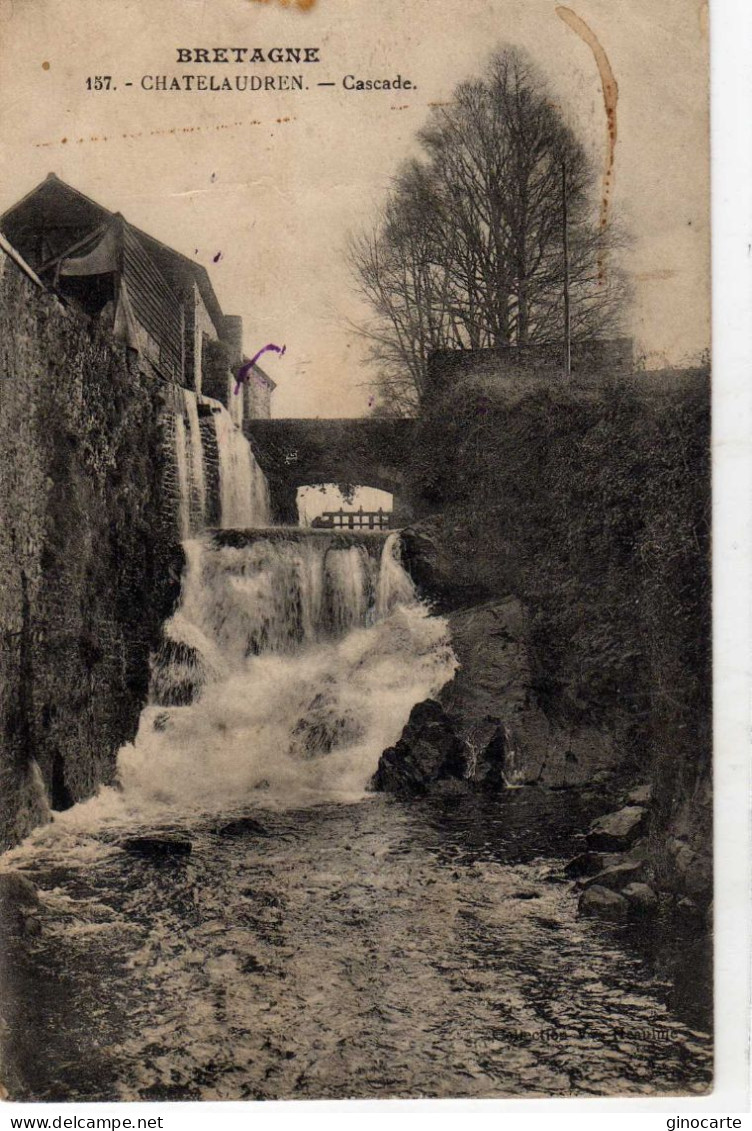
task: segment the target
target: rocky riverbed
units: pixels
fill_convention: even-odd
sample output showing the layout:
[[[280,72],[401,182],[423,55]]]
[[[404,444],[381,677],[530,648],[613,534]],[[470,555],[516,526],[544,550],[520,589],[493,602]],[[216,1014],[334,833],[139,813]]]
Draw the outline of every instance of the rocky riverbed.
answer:
[[[21,1100],[248,1099],[416,1096],[615,1095],[702,1092],[712,1083],[711,1043],[701,1005],[682,988],[681,950],[655,920],[649,930],[627,920],[605,921],[578,916],[578,893],[565,870],[567,861],[587,849],[582,832],[602,809],[602,800],[590,795],[521,788],[490,798],[445,794],[410,804],[379,796],[354,804],[330,804],[295,810],[242,812],[170,829],[111,829],[96,839],[50,838],[14,854],[6,864],[35,884],[40,902],[21,884],[3,986],[6,1075],[12,1098]]]

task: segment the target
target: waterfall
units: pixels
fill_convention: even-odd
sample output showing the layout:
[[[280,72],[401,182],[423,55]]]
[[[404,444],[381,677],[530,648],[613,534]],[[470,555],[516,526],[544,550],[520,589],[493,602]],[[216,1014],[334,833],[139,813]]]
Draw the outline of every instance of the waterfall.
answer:
[[[397,603],[409,603],[415,599],[415,588],[411,579],[403,567],[401,562],[399,533],[393,532],[387,538],[383,550],[377,588],[376,603],[376,614],[380,617],[386,616]]]
[[[361,797],[383,750],[397,740],[415,702],[437,693],[456,668],[445,620],[429,616],[399,562],[399,536],[337,534],[297,530],[211,536],[189,542],[180,605],[165,629],[165,646],[153,665],[150,705],[144,710],[136,742],[122,751],[118,768],[125,801],[147,809],[157,803],[181,809],[266,804],[300,804],[313,800]]]
[[[218,516],[221,528],[253,529],[270,525],[270,505],[268,484],[242,431],[235,425],[229,412],[220,402],[207,397],[198,398],[193,391],[181,388],[182,410],[174,416],[174,453],[178,494],[179,527],[183,540],[201,532],[207,527],[207,516]],[[212,452],[207,452],[202,438],[200,416],[201,411],[211,416],[213,434],[207,435],[207,443]]]
[[[191,529],[200,530],[205,526],[206,506],[206,491],[204,467],[204,454],[200,429],[197,398],[195,393],[189,390],[182,389],[185,411],[188,423],[189,489],[189,503],[191,518]]]
[[[368,554],[362,546],[353,545],[342,549],[331,549],[326,556],[326,592],[329,599],[330,619],[333,630],[340,634],[355,626],[364,624],[371,601],[370,572],[368,568]]]
[[[221,406],[214,414],[214,419],[219,458],[222,527],[226,529],[245,529],[269,525],[270,513],[268,487],[264,476],[257,464],[247,440],[225,409]]]
[[[189,458],[185,423],[182,415],[177,415],[174,419],[174,441],[178,491],[179,523],[181,538],[188,538],[191,533]]]
[[[189,818],[194,813],[240,811],[247,805],[284,807],[362,798],[383,750],[397,741],[414,703],[436,694],[456,668],[445,619],[429,616],[400,565],[398,536],[281,529],[277,531],[219,531],[185,542],[186,560],[179,606],[164,628],[163,643],[153,661],[149,705],[143,710],[136,740],[119,751],[119,790],[103,788],[97,797],[56,817],[74,831],[105,823],[128,824]]]
[[[197,646],[215,668],[221,655],[227,670],[262,652],[292,652],[302,646],[345,634],[349,629],[366,626],[381,615],[376,607],[380,573],[386,561],[394,568],[391,552],[386,557],[381,536],[371,536],[366,543],[348,540],[347,536],[302,531],[285,531],[283,536],[263,534],[227,541],[221,535],[185,543],[187,563],[179,609],[164,628],[168,639],[185,649]],[[160,686],[168,676],[162,672]],[[410,589],[408,600],[415,599]]]

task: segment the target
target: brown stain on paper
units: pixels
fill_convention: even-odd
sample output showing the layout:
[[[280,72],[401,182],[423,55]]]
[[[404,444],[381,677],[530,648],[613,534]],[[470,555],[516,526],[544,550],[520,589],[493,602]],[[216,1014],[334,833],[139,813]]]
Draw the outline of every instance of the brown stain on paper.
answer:
[[[223,124],[187,126],[131,132],[124,132],[119,135],[94,135],[87,137],[82,136],[75,139],[76,144],[87,142],[106,142],[110,140],[129,139],[135,139],[203,132],[221,131],[238,128],[245,125],[254,126],[265,125],[259,118],[246,121],[239,121]],[[57,141],[35,142],[35,148],[46,148],[59,144],[65,144],[74,140],[64,137]],[[298,119],[293,116],[275,119],[278,124],[285,124],[294,122]]]
[[[614,179],[615,152],[617,137],[617,119],[618,85],[606,52],[596,35],[586,22],[569,8],[559,5],[556,9],[557,14],[590,48],[597,64],[601,80],[607,124],[607,143],[600,214],[600,224],[602,229],[607,226]],[[599,275],[602,275],[602,264],[599,264]]]
[[[283,7],[294,7],[301,11],[306,11],[311,9],[315,6],[316,0],[278,0],[278,3]],[[270,2],[270,0],[254,0],[254,2],[266,4]]]

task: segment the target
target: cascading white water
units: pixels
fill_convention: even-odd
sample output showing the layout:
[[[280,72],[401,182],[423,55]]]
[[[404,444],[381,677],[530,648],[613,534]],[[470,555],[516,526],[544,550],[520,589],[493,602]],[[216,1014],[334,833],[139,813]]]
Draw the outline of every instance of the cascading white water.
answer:
[[[245,529],[267,526],[270,521],[269,493],[265,478],[254,458],[249,444],[242,432],[235,424],[227,411],[222,407],[213,414],[219,457],[221,512],[221,526],[225,529]]]
[[[414,702],[433,694],[451,677],[455,665],[444,621],[428,616],[398,560],[397,536],[388,538],[380,555],[361,544],[341,545],[342,538],[297,532],[294,538],[260,536],[241,547],[202,542],[189,543],[182,601],[166,630],[172,646],[155,666],[151,706],[144,711],[137,741],[121,753],[120,776],[126,801],[138,799],[139,811],[158,802],[180,807],[239,806],[245,801],[291,805],[310,799],[361,795],[384,748],[397,740]]]
[[[269,488],[246,439],[219,401],[200,400],[211,412],[218,447],[212,473],[205,462],[197,398],[184,390],[184,411],[174,417],[175,457],[186,562],[179,606],[164,627],[163,642],[153,659],[149,705],[144,709],[135,741],[121,749],[118,760],[119,789],[103,788],[97,796],[55,817],[53,837],[65,826],[76,835],[108,822],[133,826],[161,819],[186,820],[198,812],[233,810],[251,804],[297,805],[312,800],[361,797],[382,751],[398,739],[414,703],[438,692],[456,668],[445,621],[428,615],[401,563],[398,535],[261,528],[269,525]],[[218,489],[221,500],[221,531],[203,534],[210,492]]]
[[[376,615],[381,618],[385,617],[397,603],[408,603],[414,598],[415,590],[412,582],[402,565],[399,535],[393,531],[386,539],[382,555],[376,594]]]
[[[191,533],[190,493],[189,464],[188,448],[185,423],[182,415],[176,415],[174,419],[174,441],[179,499],[179,514],[178,518],[181,538],[185,539],[189,537]]]
[[[332,627],[336,633],[341,634],[353,627],[365,624],[372,600],[373,576],[369,566],[368,554],[362,546],[355,545],[342,549],[330,549],[325,558],[325,582]]]
[[[239,545],[223,543],[221,535],[209,541],[193,540],[184,543],[187,563],[179,608],[164,628],[169,645],[163,666],[158,656],[152,675],[156,701],[171,703],[181,699],[181,693],[172,694],[169,683],[175,653],[181,657],[177,673],[177,687],[182,689],[186,675],[184,665],[191,650],[195,653],[190,668],[197,679],[203,660],[210,670],[227,672],[253,656],[268,652],[290,652],[323,640],[342,636],[351,628],[364,627],[387,615],[398,604],[409,606],[417,604],[413,584],[398,562],[398,537],[392,533],[385,542],[377,535],[364,542],[327,534],[286,531],[276,535],[262,533],[245,540]]]
[[[165,627],[165,643],[153,665],[150,705],[143,711],[137,738],[119,752],[119,790],[103,789],[97,797],[55,818],[73,832],[106,821],[117,825],[190,818],[191,814],[237,810],[249,805],[288,807],[324,800],[352,800],[362,796],[382,751],[397,740],[415,702],[436,694],[456,669],[445,620],[429,616],[398,561],[398,539],[367,535],[361,540],[321,532],[261,533],[236,545],[222,544],[223,535],[186,542],[187,559],[179,608]]]
[[[204,529],[206,512],[206,486],[204,468],[204,455],[199,420],[197,394],[184,388],[182,392],[186,417],[188,422],[187,437],[189,476],[189,503],[192,530]]]
[[[269,485],[265,476],[251,451],[249,445],[249,451],[251,455],[251,492],[253,511],[256,525],[260,528],[271,524],[271,505]]]
[[[219,525],[225,529],[253,529],[270,525],[270,501],[267,481],[253,454],[250,445],[224,405],[210,398],[198,398],[193,391],[180,388],[183,410],[175,416],[174,436],[175,458],[179,496],[179,522],[182,539],[186,539],[206,529],[209,500],[206,460],[200,425],[199,403],[210,410],[216,439],[218,467],[218,499]]]

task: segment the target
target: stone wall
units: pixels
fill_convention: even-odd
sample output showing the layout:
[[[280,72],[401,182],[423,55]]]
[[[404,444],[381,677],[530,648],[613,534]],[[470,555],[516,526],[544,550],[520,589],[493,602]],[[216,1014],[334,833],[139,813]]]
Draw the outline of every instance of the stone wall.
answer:
[[[434,352],[429,359],[428,376],[428,387],[431,397],[442,394],[450,389],[453,384],[468,377],[488,377],[508,383],[524,383],[530,379],[543,378],[546,382],[565,378],[565,359],[563,342],[469,350],[443,350]],[[573,342],[571,348],[571,381],[576,385],[594,385],[601,388],[609,381],[622,382],[630,377],[634,369],[634,348],[632,338],[600,339]]]
[[[213,414],[201,415],[200,422],[206,490],[206,507],[205,522],[207,527],[216,528],[221,526],[221,496],[219,451]],[[199,406],[200,413],[203,406]]]
[[[150,652],[178,594],[182,553],[176,543],[175,491],[168,489],[169,439],[162,425],[170,419],[171,387],[140,371],[136,355],[113,343],[96,321],[61,305],[54,296],[39,289],[8,260],[0,260],[0,847],[14,843],[43,817],[43,792],[56,808],[64,808],[113,778],[117,749],[133,737],[147,693]]]

